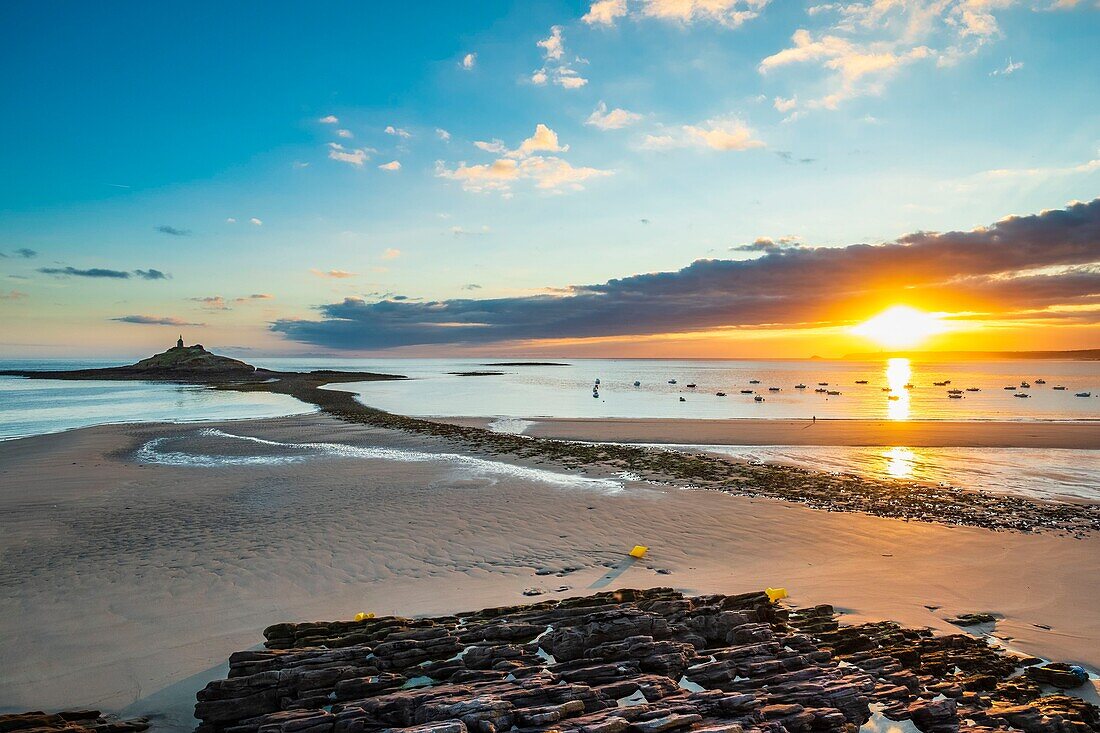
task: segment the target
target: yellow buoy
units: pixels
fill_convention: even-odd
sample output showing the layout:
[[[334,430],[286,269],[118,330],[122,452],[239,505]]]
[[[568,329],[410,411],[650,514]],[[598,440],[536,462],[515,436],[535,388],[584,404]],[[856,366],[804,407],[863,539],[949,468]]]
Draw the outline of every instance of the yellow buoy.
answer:
[[[771,602],[776,602],[789,596],[785,588],[772,588],[768,587],[765,591]]]
[[[641,558],[645,555],[648,550],[647,546],[636,545],[629,553],[630,556],[636,558]]]
[[[357,622],[375,618],[375,613],[369,613],[361,612],[355,615],[354,621],[358,621]]]

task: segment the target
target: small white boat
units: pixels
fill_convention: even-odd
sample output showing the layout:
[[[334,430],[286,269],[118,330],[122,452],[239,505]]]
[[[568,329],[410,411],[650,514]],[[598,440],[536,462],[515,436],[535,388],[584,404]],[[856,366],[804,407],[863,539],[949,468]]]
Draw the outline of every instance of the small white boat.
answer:
[[[677,384],[677,380],[673,379],[669,380],[668,379],[668,384],[674,385]]]
[[[764,402],[765,398],[764,397],[760,395],[756,395],[755,397],[754,395],[754,401],[757,402]]]
[[[1065,391],[1067,388],[1065,386],[1057,385],[1052,387],[1053,390],[1060,391]]]
[[[770,387],[767,389],[771,392],[778,392],[782,389],[779,387]]]
[[[1028,389],[1031,387],[1030,383],[1026,382],[1022,382],[1020,386],[1021,389]]]
[[[749,381],[750,384],[759,384],[760,382],[760,380],[759,380],[754,379]]]
[[[857,380],[856,379],[855,384],[867,384],[868,382],[868,380]]]
[[[638,387],[640,386],[641,382],[637,380],[635,382],[634,380],[633,386]]]
[[[801,383],[794,386],[797,389],[806,389],[808,385],[802,384]]]
[[[963,391],[964,390],[956,389],[952,389],[947,391],[949,395],[961,395]]]
[[[749,389],[739,390],[743,394],[753,394],[754,390]]]
[[[698,386],[694,383],[690,383],[685,386],[690,389],[694,389]]]
[[[594,383],[595,383],[596,386],[600,385],[601,381],[599,378],[596,378]]]
[[[1075,394],[1075,396],[1080,397],[1091,397],[1091,392],[1080,392]]]
[[[841,392],[839,391],[828,390],[826,393],[831,396],[836,396],[841,395]]]
[[[979,392],[981,388],[974,387],[965,388],[967,392]]]
[[[725,392],[722,392],[721,391],[714,393],[719,397],[723,397],[727,396]]]
[[[954,393],[949,393],[948,396],[949,399],[963,399],[963,395],[962,394]]]
[[[680,398],[679,396],[679,401],[682,402],[686,402],[686,398],[682,396]]]
[[[1035,380],[1035,384],[1046,384],[1046,382],[1045,380],[1040,378]]]
[[[1013,395],[1015,396],[1013,397],[1020,398],[1030,398],[1030,395],[1025,393],[1017,393]]]

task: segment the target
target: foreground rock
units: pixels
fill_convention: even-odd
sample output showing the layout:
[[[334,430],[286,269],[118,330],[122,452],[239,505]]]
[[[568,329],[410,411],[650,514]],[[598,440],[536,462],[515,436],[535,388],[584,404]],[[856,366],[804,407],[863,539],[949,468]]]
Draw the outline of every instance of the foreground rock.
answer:
[[[151,726],[144,718],[122,720],[109,716],[104,716],[97,710],[76,710],[49,714],[40,712],[0,715],[0,733],[50,733],[61,731],[68,733],[133,733],[146,730]]]
[[[769,602],[765,593],[687,598],[670,589],[621,590],[587,597],[418,619],[388,617],[345,622],[279,624],[265,630],[266,650],[232,654],[228,679],[211,682],[198,696],[196,711],[201,733],[366,733],[403,730],[412,733],[484,733],[554,731],[585,733],[793,733],[831,731],[850,733],[878,714],[892,720],[909,720],[924,733],[1005,730],[1051,733],[1100,733],[1100,709],[1074,697],[1047,695],[1019,667],[1041,661],[1008,655],[967,634],[936,637],[927,630],[904,629],[890,622],[840,627],[829,605],[794,612]]]

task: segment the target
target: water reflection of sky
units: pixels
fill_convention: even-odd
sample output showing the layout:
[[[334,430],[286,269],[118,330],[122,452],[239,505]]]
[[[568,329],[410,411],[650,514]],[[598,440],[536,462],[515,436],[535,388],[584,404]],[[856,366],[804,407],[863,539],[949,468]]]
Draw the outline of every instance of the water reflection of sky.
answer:
[[[1100,450],[1005,448],[947,448],[808,446],[663,446],[671,449],[702,450],[743,460],[792,465],[818,471],[855,474],[880,479],[898,479],[1056,500],[1081,499],[1100,501]]]

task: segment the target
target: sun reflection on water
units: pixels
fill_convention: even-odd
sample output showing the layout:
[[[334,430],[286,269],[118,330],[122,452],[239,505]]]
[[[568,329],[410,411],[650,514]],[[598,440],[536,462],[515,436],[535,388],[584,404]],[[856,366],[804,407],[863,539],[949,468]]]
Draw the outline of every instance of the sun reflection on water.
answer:
[[[890,477],[898,479],[907,479],[912,478],[917,455],[914,451],[906,447],[897,446],[890,448],[883,453],[883,457],[886,461],[885,471]]]
[[[886,364],[885,376],[889,390],[887,406],[887,418],[893,420],[908,420],[910,413],[910,397],[909,390],[904,386],[911,382],[912,374],[910,360],[906,358],[889,358]]]

